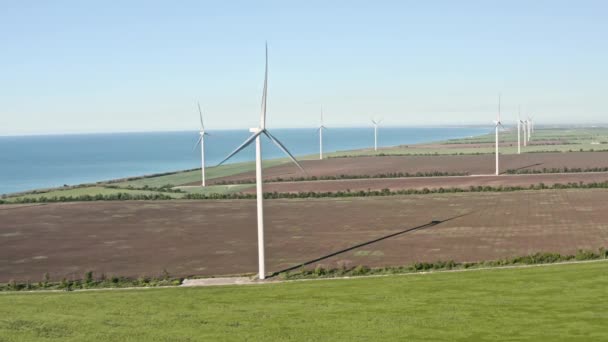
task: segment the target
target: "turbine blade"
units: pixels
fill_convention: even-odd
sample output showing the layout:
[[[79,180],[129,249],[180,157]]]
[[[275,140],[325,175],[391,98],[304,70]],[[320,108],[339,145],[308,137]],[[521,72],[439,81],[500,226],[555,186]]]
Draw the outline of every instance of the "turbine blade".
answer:
[[[204,131],[204,126],[203,122],[202,111],[200,106],[200,102],[196,103],[198,104],[199,115],[201,126],[201,127]]]
[[[266,110],[267,104],[267,95],[268,73],[268,48],[267,43],[266,41],[265,50],[265,69],[264,84],[261,109],[260,127],[261,129],[265,129]]]
[[[321,127],[323,127],[324,122],[324,118],[323,107],[321,104]]]
[[[195,151],[196,149],[200,144],[203,138],[202,134],[199,138],[192,151]]]
[[[300,164],[296,159],[287,149],[284,145],[269,132],[267,130],[263,130],[264,134],[288,156],[304,174],[308,174],[306,172]]]
[[[499,92],[498,105],[498,110],[497,121],[500,122],[501,106],[501,95]]]
[[[220,166],[236,154],[252,143],[254,139],[258,137],[263,131],[258,131],[260,132],[255,133],[252,135],[229,155],[225,158],[219,163],[215,166]]]
[[[518,106],[518,115],[517,119],[520,120],[521,114],[521,106],[522,105]]]

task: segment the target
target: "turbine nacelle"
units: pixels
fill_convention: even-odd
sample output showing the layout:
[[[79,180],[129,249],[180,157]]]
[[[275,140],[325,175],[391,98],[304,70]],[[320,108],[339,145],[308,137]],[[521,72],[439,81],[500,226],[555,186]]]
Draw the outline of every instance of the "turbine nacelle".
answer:
[[[377,121],[373,119],[371,121],[374,126],[377,126],[381,124],[383,120],[383,119]]]

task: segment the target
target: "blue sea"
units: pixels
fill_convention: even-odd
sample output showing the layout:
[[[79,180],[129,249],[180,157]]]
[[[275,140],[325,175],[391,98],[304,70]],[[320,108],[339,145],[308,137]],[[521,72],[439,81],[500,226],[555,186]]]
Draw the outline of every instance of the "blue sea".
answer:
[[[72,185],[126,177],[195,168],[200,166],[200,152],[193,149],[199,136],[197,131],[187,132],[156,132],[22,136],[0,136],[0,194],[66,185]],[[378,135],[378,144],[383,147],[434,141],[478,135],[487,133],[487,128],[476,127],[458,128],[416,128],[380,127]],[[324,132],[324,151],[328,152],[373,147],[373,128],[330,128]],[[251,134],[246,130],[219,130],[208,132],[212,134],[206,138],[206,153],[207,165],[211,166],[220,161]],[[315,128],[301,129],[275,129],[270,131],[296,156],[318,153],[318,134]],[[282,152],[264,138],[263,155],[265,159],[283,157]],[[254,159],[254,148],[249,146],[229,162],[249,161]]]

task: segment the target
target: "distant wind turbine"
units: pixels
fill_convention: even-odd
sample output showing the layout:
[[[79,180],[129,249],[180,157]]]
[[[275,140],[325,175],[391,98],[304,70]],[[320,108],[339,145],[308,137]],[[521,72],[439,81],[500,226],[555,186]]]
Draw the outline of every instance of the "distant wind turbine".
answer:
[[[501,97],[499,94],[498,109],[498,114],[497,119],[498,120],[494,121],[495,127],[495,161],[496,167],[495,174],[499,176],[499,128],[504,128],[500,120],[501,104]]]
[[[526,125],[528,132],[528,142],[530,142],[530,137],[532,132],[530,128],[531,126],[532,128],[532,118],[531,120],[529,114],[528,116],[528,120],[526,120]]]
[[[320,150],[319,159],[322,160],[323,160],[323,130],[328,128],[324,127],[323,108],[321,105],[321,118],[320,125],[318,129],[319,133],[319,144]]]
[[[259,127],[249,129],[253,134],[229,155],[217,165],[221,165],[249,145],[255,140],[256,152],[256,188],[257,210],[258,244],[259,279],[264,280],[265,278],[264,232],[263,195],[262,157],[261,134],[265,135],[290,158],[303,173],[306,173],[302,167],[292,154],[287,150],[285,146],[268,131],[265,125],[266,119],[267,97],[268,71],[268,49],[266,43],[265,73],[261,109],[260,123]]]
[[[523,137],[523,146],[526,147],[527,145],[527,139],[528,141],[527,134],[527,120],[523,120],[522,122],[521,120],[522,125]]]
[[[521,154],[521,124],[522,122],[520,118],[521,111],[521,107],[518,108],[517,127],[517,132],[518,154]]]
[[[378,139],[377,140],[378,134],[378,128],[379,124],[384,120],[382,119],[381,119],[377,121],[374,119],[371,120],[371,121],[374,127],[374,150],[377,151],[378,145],[377,143]]]
[[[198,106],[200,122],[201,127],[199,132],[200,136],[194,148],[195,149],[200,143],[201,151],[201,186],[204,187],[206,186],[205,171],[205,150],[204,137],[209,134],[207,133],[206,133],[203,121],[202,112],[200,105],[201,104],[197,102]]]

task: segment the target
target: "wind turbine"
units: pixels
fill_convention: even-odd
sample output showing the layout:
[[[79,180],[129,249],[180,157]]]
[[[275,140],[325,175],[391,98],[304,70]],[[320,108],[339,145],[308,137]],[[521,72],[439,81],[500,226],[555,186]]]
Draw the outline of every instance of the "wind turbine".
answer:
[[[517,134],[518,150],[518,154],[521,154],[521,124],[522,122],[520,118],[521,110],[520,106],[518,109],[517,126]]]
[[[205,152],[204,137],[209,134],[205,131],[200,103],[196,103],[198,104],[199,115],[201,127],[199,132],[200,136],[194,148],[195,149],[200,143],[201,149],[201,186],[204,187],[206,186],[205,182]]]
[[[527,120],[523,120],[522,122],[521,120],[522,125],[523,137],[523,146],[526,147],[527,145],[527,139],[528,141],[527,134]]]
[[[497,119],[498,120],[494,121],[495,127],[495,161],[496,167],[495,174],[499,176],[499,128],[504,128],[500,120],[501,104],[501,97],[499,94],[498,109],[498,114]]]
[[[527,124],[527,138],[528,142],[530,141],[531,137],[531,131],[532,121],[530,117],[528,115]]]
[[[321,118],[320,125],[318,129],[319,133],[319,140],[320,152],[319,159],[322,160],[323,160],[323,130],[326,129],[327,129],[324,125],[323,114],[323,108],[321,105]]]
[[[379,124],[384,120],[382,119],[381,119],[377,121],[374,119],[371,120],[371,121],[374,127],[374,150],[377,151],[377,136],[378,128]]]
[[[535,131],[535,124],[532,120],[531,131],[531,133],[534,133]]]
[[[249,132],[254,133],[229,155],[217,165],[221,165],[249,145],[255,140],[256,152],[256,188],[257,210],[258,245],[259,280],[265,279],[264,232],[263,195],[262,158],[261,134],[265,135],[291,159],[302,172],[306,174],[303,168],[295,158],[278,139],[275,138],[266,128],[265,124],[266,120],[267,98],[268,70],[268,49],[266,44],[265,50],[266,54],[265,61],[265,70],[264,83],[261,107],[260,125],[256,128],[251,128]]]

